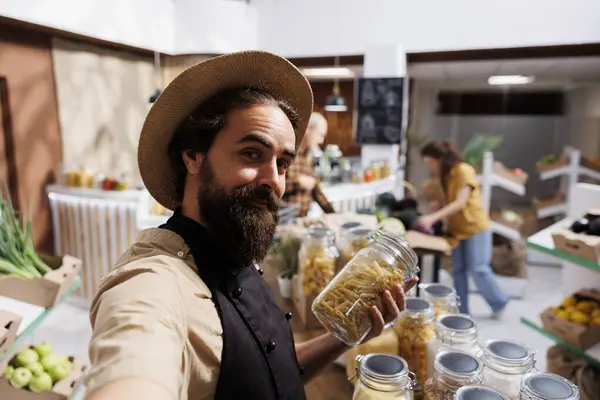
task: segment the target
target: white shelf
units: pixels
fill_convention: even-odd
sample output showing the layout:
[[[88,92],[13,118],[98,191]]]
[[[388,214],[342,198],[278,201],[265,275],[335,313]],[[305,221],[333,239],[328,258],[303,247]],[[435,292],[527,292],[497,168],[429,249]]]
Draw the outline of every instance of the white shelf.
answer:
[[[541,219],[544,218],[567,214],[568,203],[563,203],[561,204],[557,204],[545,207],[537,210],[537,217]]]
[[[586,167],[580,167],[579,169],[579,173],[583,175],[596,180],[600,180],[600,172],[596,171]]]
[[[518,195],[523,196],[525,195],[526,189],[524,185],[496,174],[492,174],[492,184],[499,187]]]
[[[571,170],[571,165],[567,165],[554,169],[553,169],[546,171],[540,172],[540,179],[543,180],[553,179],[554,178],[569,174]]]
[[[522,236],[519,231],[504,225],[496,221],[491,221],[491,230],[495,233],[506,238],[514,241],[518,241],[522,239]]]
[[[552,237],[552,232],[558,229],[567,228],[574,222],[574,218],[565,218],[534,234],[527,239],[528,244],[546,249],[549,251],[554,251],[554,243]]]

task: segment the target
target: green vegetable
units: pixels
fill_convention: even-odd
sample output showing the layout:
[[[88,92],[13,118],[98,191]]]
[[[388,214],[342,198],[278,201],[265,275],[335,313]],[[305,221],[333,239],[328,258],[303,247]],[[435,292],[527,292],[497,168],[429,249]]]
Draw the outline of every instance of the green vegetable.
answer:
[[[493,151],[500,147],[503,139],[502,136],[489,136],[477,135],[469,141],[469,142],[465,147],[461,155],[463,159],[466,163],[470,164],[478,170],[480,170],[482,166],[484,153],[489,151]]]

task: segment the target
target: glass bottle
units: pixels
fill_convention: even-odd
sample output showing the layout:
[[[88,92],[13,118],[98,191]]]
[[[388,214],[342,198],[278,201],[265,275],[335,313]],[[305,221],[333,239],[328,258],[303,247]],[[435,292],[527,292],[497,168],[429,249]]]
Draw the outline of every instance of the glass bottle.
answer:
[[[414,381],[406,363],[402,358],[386,354],[370,354],[365,356],[358,356],[357,381],[352,399],[355,400],[413,400],[413,394],[412,389],[414,385]]]
[[[406,360],[409,370],[415,373],[416,377],[417,385],[422,388],[427,378],[427,343],[435,338],[434,311],[432,306],[426,300],[415,298],[406,298],[406,309],[403,311],[394,327],[398,338],[398,342],[399,356]]]
[[[497,390],[506,395],[511,399],[518,399],[523,376],[533,370],[535,363],[535,352],[527,346],[512,341],[504,340],[490,340],[485,343],[482,354],[482,360],[484,364],[484,380],[487,386]]]
[[[578,400],[580,396],[578,387],[568,380],[558,375],[541,372],[533,372],[524,376],[522,380],[520,392],[520,400]]]
[[[485,386],[464,386],[458,390],[453,400],[471,400],[475,399],[496,400],[509,400],[509,398],[503,394],[497,391]]]
[[[302,293],[306,296],[316,296],[323,290],[335,275],[336,261],[339,255],[335,243],[335,237],[332,230],[322,227],[314,226],[309,228],[307,233],[304,238],[298,254],[301,284]]]
[[[437,319],[435,326],[436,338],[428,343],[427,350],[427,377],[429,378],[433,376],[435,365],[435,359],[440,349],[455,350],[462,351],[475,356],[480,352],[481,348],[478,343],[478,327],[474,320],[469,316],[465,314],[448,314]]]
[[[417,256],[404,239],[386,232],[377,231],[369,235],[370,247],[360,250],[318,296],[312,304],[312,310],[323,326],[337,338],[349,346],[360,344],[372,327],[370,307],[380,304],[380,294],[386,290],[393,290],[395,285],[402,285],[418,273]]]
[[[450,350],[442,350],[437,355],[435,361],[435,368],[434,375],[426,381],[424,390],[426,398],[430,400],[452,400],[457,392],[461,387],[476,384],[480,384],[483,382],[482,373],[482,363],[472,355],[465,352]]]
[[[422,297],[433,306],[436,318],[446,314],[454,314],[459,312],[458,307],[460,304],[459,299],[454,289],[445,285],[437,283],[429,283],[425,284],[421,284],[420,287],[423,293]]]

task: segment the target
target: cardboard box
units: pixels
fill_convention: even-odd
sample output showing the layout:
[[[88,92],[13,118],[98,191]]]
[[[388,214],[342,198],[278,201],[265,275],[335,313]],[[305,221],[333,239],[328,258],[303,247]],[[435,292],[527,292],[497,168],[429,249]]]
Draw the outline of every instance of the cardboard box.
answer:
[[[292,297],[294,305],[306,330],[317,329],[322,329],[322,326],[312,311],[312,304],[316,296],[305,296],[302,291],[301,282],[300,278],[296,275],[293,279],[292,286]]]
[[[596,263],[600,263],[600,236],[577,234],[567,229],[560,229],[552,232],[552,236],[555,249]]]
[[[1,355],[10,349],[14,343],[17,337],[17,331],[22,321],[22,317],[21,316],[5,310],[0,310],[0,355]]]
[[[66,255],[62,257],[41,257],[53,270],[41,278],[26,280],[9,277],[3,277],[0,281],[0,295],[48,308],[53,306],[63,297],[66,292],[73,284],[81,269],[82,263],[79,259]]]
[[[6,379],[0,378],[0,399],[13,400],[68,400],[81,382],[84,375],[87,369],[87,365],[80,360],[70,356],[70,359],[73,363],[73,371],[67,378],[55,383],[51,391],[45,391],[40,393],[36,393],[23,389],[19,389],[12,387]],[[6,359],[0,367],[0,377],[3,373],[4,369],[10,360]]]
[[[575,346],[585,350],[595,345],[600,342],[600,326],[587,326],[562,319],[555,315],[550,307],[542,312],[541,317],[542,324],[545,330]],[[576,297],[593,300],[600,302],[600,291],[595,289],[584,289],[575,294]]]
[[[533,198],[532,201],[534,207],[537,210],[550,206],[562,204],[566,202],[566,195],[562,193],[558,193],[553,195],[544,197],[537,198]]]
[[[548,171],[569,165],[570,161],[569,158],[565,157],[560,157],[558,161],[554,163],[550,164],[545,163],[538,161],[536,164],[536,168],[539,172],[543,172]]]
[[[416,251],[420,250],[426,252],[448,254],[450,253],[452,248],[448,242],[444,237],[429,235],[416,231],[410,230],[406,232],[405,239],[410,247]]]
[[[516,173],[512,170],[508,168],[501,163],[497,161],[494,163],[493,170],[494,174],[498,175],[522,185],[525,185],[528,179],[528,174],[522,171],[521,173]]]

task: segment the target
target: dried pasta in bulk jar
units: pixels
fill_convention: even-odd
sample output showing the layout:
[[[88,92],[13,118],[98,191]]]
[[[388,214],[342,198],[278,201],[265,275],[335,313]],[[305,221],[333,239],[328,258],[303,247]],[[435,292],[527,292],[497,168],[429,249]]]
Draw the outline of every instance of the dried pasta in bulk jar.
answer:
[[[345,232],[343,236],[340,237],[341,258],[347,263],[361,250],[370,246],[369,236],[372,232],[372,230],[367,229],[360,227],[359,228],[355,228]]]
[[[403,359],[392,355],[384,354],[370,354],[365,356],[358,356],[356,360],[358,364],[357,373],[358,380],[356,384],[352,400],[413,400],[413,394],[412,389],[414,385],[414,381],[406,363]]]
[[[446,314],[453,314],[458,313],[458,306],[460,305],[460,301],[454,289],[448,286],[436,283],[428,283],[426,284],[420,284],[424,299],[429,302],[433,306],[436,318]]]
[[[482,375],[482,363],[476,358],[468,353],[457,351],[450,351],[443,350],[438,353],[435,362],[435,371],[433,376],[426,381],[424,390],[425,396],[428,400],[449,400],[453,399],[456,393],[461,387],[474,384],[480,384],[483,382]]]
[[[568,380],[558,375],[541,372],[533,372],[523,376],[520,393],[520,400],[576,400],[580,399],[580,395],[578,387]]]
[[[324,327],[337,338],[349,346],[354,346],[360,343],[372,328],[370,313],[371,306],[381,305],[380,295],[386,290],[392,291],[396,285],[402,285],[418,273],[417,256],[404,239],[378,230],[368,237],[372,247],[361,249],[319,295],[312,304],[312,311]]]
[[[497,391],[485,386],[462,386],[456,393],[454,400],[473,400],[477,399],[486,400],[510,400],[507,396]]]
[[[363,228],[362,223],[354,221],[350,221],[345,223],[340,226],[339,231],[338,239],[337,243],[340,256],[337,261],[336,272],[339,272],[347,262],[351,259],[353,255],[350,258],[344,251],[348,244],[349,232],[354,229]]]
[[[511,399],[518,399],[521,385],[521,380],[525,375],[533,370],[535,363],[535,352],[525,345],[511,341],[505,340],[492,340],[485,343],[483,348],[482,359],[484,366],[484,380],[486,385],[501,392],[506,395]]]
[[[474,320],[469,316],[465,314],[448,314],[438,318],[435,324],[436,336],[434,340],[427,343],[427,378],[433,377],[435,363],[435,359],[440,349],[456,350],[465,352],[474,356],[480,353],[481,348],[478,343],[478,327]]]
[[[406,308],[401,314],[394,328],[398,337],[398,342],[399,356],[406,360],[409,370],[415,373],[417,383],[421,388],[427,378],[427,343],[435,338],[434,313],[433,307],[426,301],[418,298],[406,298]]]
[[[299,272],[301,280],[302,291],[305,296],[316,296],[323,290],[335,275],[335,269],[336,261],[339,255],[336,248],[334,234],[330,229],[316,226],[309,228],[307,233],[304,238],[298,254],[299,264]]]

